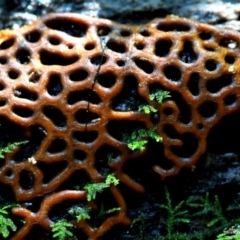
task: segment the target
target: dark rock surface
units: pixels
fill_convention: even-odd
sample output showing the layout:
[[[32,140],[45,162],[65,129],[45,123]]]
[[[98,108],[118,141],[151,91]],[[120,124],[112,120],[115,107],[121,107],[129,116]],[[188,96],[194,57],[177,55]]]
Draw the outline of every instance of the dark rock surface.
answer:
[[[76,1],[65,0],[0,0],[0,28],[16,28],[25,24],[30,23],[43,15],[52,12],[72,12],[84,14],[89,16],[98,17],[109,18],[120,22],[127,23],[137,24],[149,21],[156,17],[163,17],[172,14],[193,19],[202,22],[216,25],[223,27],[233,28],[239,30],[240,26],[239,15],[240,17],[240,3],[236,0],[227,1],[223,0],[177,0],[173,1],[157,0],[147,0],[143,1],[129,0],[117,0],[113,1],[101,0],[74,0]]]

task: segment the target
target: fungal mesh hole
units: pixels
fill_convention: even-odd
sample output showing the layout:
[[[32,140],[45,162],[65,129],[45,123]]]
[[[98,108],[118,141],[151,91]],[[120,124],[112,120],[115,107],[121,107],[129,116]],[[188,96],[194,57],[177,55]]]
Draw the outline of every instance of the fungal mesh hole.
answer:
[[[198,147],[198,141],[195,135],[191,133],[184,133],[180,138],[183,144],[181,147],[177,146],[171,146],[170,148],[173,153],[178,156],[182,158],[188,158],[192,156],[196,151]]]
[[[0,184],[1,190],[1,192],[4,193],[4,196],[2,196],[2,202],[5,202],[6,205],[6,203],[10,204],[8,203],[12,203],[16,202],[16,195],[13,190],[11,186],[3,183]],[[20,223],[20,226],[17,224],[20,228],[25,225],[24,224],[23,222],[21,225]],[[12,236],[11,234],[10,236]]]
[[[164,57],[168,55],[171,49],[172,45],[172,41],[168,39],[161,39],[157,41],[155,45],[155,54],[160,57]]]
[[[177,146],[171,145],[170,148],[173,153],[177,156],[181,158],[188,158],[192,156],[196,151],[198,147],[198,141],[196,137],[195,137],[193,133],[189,133],[179,134],[176,130],[173,125],[167,124],[165,126],[164,124],[163,130],[170,139],[177,139],[181,140],[182,144],[181,146]]]
[[[211,101],[207,101],[203,102],[198,108],[198,111],[202,117],[207,118],[209,118],[213,116],[217,113],[217,107],[218,107],[216,103]]]
[[[50,154],[54,154],[62,152],[65,150],[66,150],[67,145],[65,141],[65,140],[58,138],[56,139],[54,139],[51,143],[47,150],[47,152],[52,153]]]
[[[95,166],[99,173],[103,175],[106,174],[106,171],[111,172],[112,172],[111,167],[109,166],[109,162],[110,164],[118,161],[119,157],[120,159],[121,152],[115,148],[109,145],[105,144],[104,144],[96,151],[95,156]]]
[[[49,236],[49,232],[45,229],[42,227],[38,225],[33,225],[31,229],[29,231],[28,236],[27,236],[23,239],[26,240],[39,239],[50,240]],[[36,212],[38,211],[33,211]],[[38,236],[37,238],[35,237]]]
[[[91,42],[87,43],[86,43],[85,47],[84,45],[85,50],[91,50],[95,48],[95,44]]]
[[[175,103],[176,103],[180,113],[181,113],[178,118],[178,122],[179,121],[184,124],[189,124],[191,120],[192,116],[190,105],[185,101],[180,93],[176,91],[170,91],[171,96],[170,100],[173,99]],[[159,84],[150,84],[149,87],[149,92],[152,93],[156,91],[156,89],[160,89],[164,91],[169,91],[169,89],[167,89],[163,86]],[[171,108],[169,109],[168,107],[167,113],[169,113],[169,117],[173,112],[175,110]]]
[[[163,22],[165,21],[158,23],[157,29],[163,31],[167,32],[170,31],[178,31],[182,32],[186,31],[190,31],[191,27],[186,23],[182,22],[172,22],[168,21],[167,23],[167,21]]]
[[[40,60],[43,65],[57,65],[66,66],[74,63],[78,61],[79,57],[76,55],[68,56],[64,56],[63,54],[51,52],[46,50],[42,50],[40,53]]]
[[[23,87],[18,87],[20,88],[16,88],[14,92],[14,96],[19,98],[23,98],[27,99],[31,101],[36,101],[38,97],[38,96],[35,92],[31,91],[30,90]]]
[[[26,49],[19,49],[16,54],[16,58],[19,63],[24,64],[28,64],[30,61],[31,57],[30,52]]]
[[[199,85],[200,80],[200,76],[199,73],[198,73],[194,72],[196,73],[191,73],[190,77],[189,78],[189,82],[188,80],[187,86],[189,90],[193,96],[198,96],[200,92]]]
[[[123,60],[117,60],[116,63],[119,67],[121,67],[125,66],[125,61]]]
[[[150,33],[148,29],[147,28],[143,28],[141,29],[140,29],[139,33],[143,36],[147,37],[150,36]]]
[[[120,31],[120,35],[124,37],[127,37],[131,35],[132,34],[131,30],[127,29],[121,29]]]
[[[237,98],[236,94],[231,94],[227,96],[223,99],[224,105],[229,106],[235,104],[237,100]]]
[[[81,69],[75,69],[74,71],[69,74],[69,79],[72,81],[81,81],[85,80],[88,76],[88,72],[84,69],[80,68]]]
[[[33,188],[35,179],[33,175],[30,171],[24,170],[22,170],[19,177],[19,183],[22,189],[27,190],[29,190]]]
[[[185,41],[183,47],[182,51],[179,53],[179,57],[181,60],[182,61],[186,63],[192,63],[196,61],[197,60],[197,56],[195,52],[194,51],[193,46],[193,42],[189,41]]]
[[[10,121],[9,123],[7,119],[1,119],[1,133],[0,140],[1,148],[5,148],[10,143],[16,142],[17,141],[21,141],[27,138],[24,138],[24,130],[19,126],[11,122]],[[18,152],[23,145],[21,145],[12,150],[12,151],[15,155],[17,150]],[[0,161],[0,167],[3,167],[6,163],[5,159],[2,159],[1,163]],[[12,127],[9,130],[8,128]],[[9,169],[9,167],[6,168]],[[7,126],[7,130],[6,129]],[[4,171],[6,171],[5,169]],[[19,132],[16,132],[17,131]],[[3,135],[4,134],[6,135]],[[20,135],[17,135],[18,134]]]
[[[13,45],[15,41],[15,39],[14,38],[10,38],[10,39],[3,41],[0,45],[0,50],[4,50],[10,48],[12,45],[13,47]]]
[[[230,38],[226,37],[224,38],[222,38],[219,43],[220,46],[225,47],[230,49],[234,49],[238,47],[238,43],[234,40]]]
[[[208,32],[204,31],[203,31],[199,33],[199,37],[203,40],[208,40],[212,38],[212,34]]]
[[[31,72],[30,71],[29,78],[29,82],[35,83],[38,82],[41,76],[40,72],[39,72],[35,70]]]
[[[229,74],[225,74],[215,79],[207,81],[207,82],[206,86],[208,91],[212,93],[216,93],[218,92],[225,87],[226,87],[232,84],[233,80],[233,76]]]
[[[163,169],[167,171],[168,170],[172,169],[174,167],[174,163],[170,161],[171,160],[164,158],[166,157],[162,157],[160,162],[155,163],[158,165],[156,166],[159,166]]]
[[[13,79],[14,80],[18,78],[19,76],[19,72],[17,70],[13,69],[11,69],[8,73],[9,78]]]
[[[2,82],[1,84],[0,82],[0,91],[2,91],[5,87]]]
[[[108,26],[99,26],[97,30],[98,37],[99,36],[106,36],[111,32],[111,28]]]
[[[12,110],[15,114],[23,118],[27,118],[31,117],[34,113],[34,111],[33,110],[26,107],[24,107],[14,106]]]
[[[143,155],[132,161],[128,161],[124,164],[123,168],[123,172],[127,174],[129,177],[145,187],[145,189],[154,189],[154,186],[150,183],[158,181],[156,180],[158,176],[151,171],[146,171],[146,169],[151,169],[155,170],[155,169],[160,167],[164,170],[169,170],[174,167],[174,166],[173,162],[166,158],[163,153],[164,153],[164,146],[162,143],[158,143],[151,139],[149,139],[149,143],[147,147],[147,151]],[[138,171],[134,171],[132,170],[136,168],[136,163]],[[145,160],[148,159],[148,161]]]
[[[67,98],[67,103],[71,105],[81,101],[88,101],[93,104],[100,104],[101,102],[101,100],[99,96],[93,91],[89,89],[86,90],[74,91],[69,94]]]
[[[67,190],[65,189],[74,190],[72,189],[76,190],[77,189],[82,190],[85,185],[92,182],[92,180],[90,179],[88,174],[86,170],[80,169],[81,170],[76,170],[73,172],[71,174],[60,186],[58,189],[58,191]],[[56,205],[49,211],[48,215],[51,220],[53,217],[57,215],[60,217],[59,220],[62,216],[61,214],[62,207],[56,211],[54,209]],[[63,214],[64,213],[68,212],[64,209],[64,210]],[[79,200],[76,201],[79,203]],[[81,239],[83,239],[82,238],[78,238]],[[88,239],[86,239],[84,238],[86,240]],[[72,200],[71,201],[72,203]]]
[[[6,57],[0,57],[0,64],[6,64],[7,62],[8,61]]]
[[[23,126],[20,125],[10,121],[8,118],[0,117],[0,144],[2,148],[6,147],[9,143],[18,142],[24,140],[30,140],[26,138],[26,133]],[[14,151],[14,157],[15,159],[15,155],[23,148],[30,144],[28,142],[27,144],[23,144],[17,147]],[[3,162],[5,164],[4,158],[0,163],[1,167]],[[23,159],[20,160],[23,161]]]
[[[169,107],[166,108],[165,109],[164,107],[163,112],[167,117],[171,117],[173,114],[173,109]]]
[[[78,161],[84,161],[86,159],[87,155],[88,154],[84,151],[79,149],[75,149],[77,150],[74,150],[73,156],[74,154],[74,159]]]
[[[43,184],[47,184],[60,174],[61,172],[65,170],[68,164],[67,161],[60,161],[47,163],[43,162],[38,161],[40,162],[37,162],[37,166],[41,171],[43,174]]]
[[[140,97],[137,90],[138,90],[138,82],[134,75],[130,75],[126,77],[125,77],[122,90],[121,91],[112,101],[112,109],[118,111],[125,111],[138,110],[138,106],[141,104],[145,104],[147,102],[142,98]]]
[[[168,138],[173,139],[179,139],[179,135],[178,133],[173,126],[169,124],[165,124],[163,127],[163,131],[164,131]]]
[[[213,71],[217,69],[218,64],[214,59],[210,59],[205,62],[205,66],[208,71]]]
[[[116,82],[116,77],[113,73],[109,72],[107,73],[103,73],[98,75],[97,82],[102,86],[106,88],[111,88]]]
[[[100,116],[97,114],[90,111],[88,112],[87,113],[86,109],[80,109],[82,110],[78,110],[75,114],[75,118],[78,123],[83,124],[90,123],[95,120],[98,119],[99,119]]]
[[[229,64],[233,64],[235,61],[235,57],[228,54],[225,56],[225,62]]]
[[[25,39],[29,42],[33,43],[38,42],[41,36],[40,32],[36,30],[32,31],[31,32],[26,34],[25,37]]]
[[[46,26],[52,29],[64,32],[69,35],[73,36],[74,37],[82,37],[86,35],[87,27],[87,25],[78,21],[79,22],[70,19],[65,18],[61,19],[62,18],[57,18],[45,22]]]
[[[104,54],[103,56],[101,52],[100,54],[98,54],[92,57],[91,58],[90,60],[92,64],[96,65],[100,65],[101,63],[101,65],[105,64],[106,60],[107,62],[107,58]]]
[[[122,53],[126,52],[126,48],[125,44],[119,41],[113,40],[115,39],[110,39],[107,43],[107,47],[110,49],[115,52]]]
[[[53,45],[58,45],[62,42],[61,41],[59,38],[52,36],[48,38],[49,42]]]
[[[215,51],[215,47],[208,46],[204,46],[204,49],[208,51],[213,52]]]
[[[172,81],[177,82],[181,80],[181,72],[179,68],[175,66],[171,65],[167,65],[164,69],[164,74],[166,78]]]
[[[7,100],[3,99],[1,99],[0,102],[0,107],[2,107],[6,105],[7,104]]]
[[[136,121],[130,121],[123,120],[119,121],[115,120],[112,120],[108,122],[107,127],[107,131],[109,135],[119,141],[123,142],[124,140],[124,138],[130,138],[130,136],[133,132],[134,130],[139,129],[145,128],[144,124],[142,122]],[[117,128],[117,132],[116,130]]]
[[[81,142],[86,143],[90,143],[94,142],[97,138],[98,136],[98,132],[96,131],[74,131],[73,134],[73,138],[78,141]]]
[[[145,73],[150,74],[154,71],[154,67],[152,63],[144,59],[137,58],[137,59],[134,60],[134,61],[138,68],[139,68],[145,72]]]
[[[15,172],[11,169],[7,169],[6,171],[5,169],[4,175],[7,177],[12,177],[14,173]]]
[[[197,123],[197,127],[199,130],[203,130],[204,128],[204,124],[200,122],[201,123]]]
[[[61,75],[57,73],[56,73],[49,75],[49,80],[47,86],[47,90],[49,94],[49,95],[54,96],[56,96],[63,90],[63,86],[61,82]]]
[[[39,148],[43,141],[47,133],[46,130],[39,125],[32,125],[29,130],[31,134],[30,133],[30,138],[27,139],[29,142],[26,144],[20,146],[20,150],[15,153],[13,159],[16,162],[22,162],[27,160],[28,158],[33,156]],[[11,126],[12,131],[15,135],[17,132],[18,137],[21,136],[21,129],[17,129],[13,126]],[[5,125],[1,120],[1,126],[5,127]],[[9,133],[9,123],[8,121],[7,130]],[[17,140],[12,139],[14,140],[10,140],[7,142],[13,142]],[[23,136],[21,139],[26,140],[26,137]],[[1,133],[3,134],[2,130]],[[18,138],[17,141],[19,141]]]
[[[139,50],[143,50],[145,46],[143,42],[138,42],[140,41],[136,42],[135,42],[134,46]]]
[[[69,48],[67,49],[72,49],[74,46],[74,44],[69,43],[65,45]]]
[[[60,127],[66,127],[67,123],[66,121],[66,117],[60,110],[53,106],[46,106],[43,108],[43,112],[46,117],[50,119],[55,126]]]

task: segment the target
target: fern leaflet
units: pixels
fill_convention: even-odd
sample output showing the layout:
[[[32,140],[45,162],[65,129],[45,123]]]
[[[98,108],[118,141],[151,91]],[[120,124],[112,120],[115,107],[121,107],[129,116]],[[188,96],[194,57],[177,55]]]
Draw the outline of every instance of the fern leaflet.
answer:
[[[8,237],[10,233],[10,230],[15,231],[16,231],[17,228],[13,221],[9,218],[9,211],[6,211],[14,207],[19,206],[16,204],[8,204],[10,205],[5,205],[0,208],[0,233],[3,237],[4,238]]]
[[[78,222],[85,219],[90,219],[90,217],[89,213],[91,210],[91,208],[87,207],[83,207],[75,206],[71,208],[68,212],[70,214],[75,217],[76,217]]]
[[[13,151],[16,147],[20,145],[25,144],[29,141],[26,140],[24,141],[17,142],[11,143],[10,143],[5,147],[0,147],[0,158],[4,158],[5,157],[4,155],[5,153],[9,153]]]
[[[73,226],[74,225],[70,223],[65,220],[60,220],[56,222],[51,225],[53,236],[53,238],[57,238],[59,240],[64,240],[68,238],[66,237],[72,237],[73,235],[73,234],[70,230],[69,232],[69,228],[72,228]]]

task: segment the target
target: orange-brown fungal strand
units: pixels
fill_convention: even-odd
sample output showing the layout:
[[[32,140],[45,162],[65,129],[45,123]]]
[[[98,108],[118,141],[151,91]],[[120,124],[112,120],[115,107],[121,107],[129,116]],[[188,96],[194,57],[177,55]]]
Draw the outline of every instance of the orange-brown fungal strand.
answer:
[[[72,191],[68,189],[70,183],[82,184],[87,182],[98,182],[103,180],[105,170],[114,174],[128,187],[140,192],[144,191],[143,185],[132,179],[130,169],[126,170],[126,165],[148,154],[144,159],[154,159],[153,170],[163,178],[175,175],[184,167],[192,168],[206,151],[206,140],[210,130],[225,116],[240,109],[239,59],[240,33],[218,29],[186,19],[175,17],[154,20],[148,24],[141,26],[126,26],[103,19],[91,18],[74,14],[61,14],[49,14],[30,25],[14,31],[0,31],[0,121],[1,135],[7,134],[9,140],[28,139],[29,143],[8,154],[5,161],[0,167],[0,182],[11,187],[18,202],[35,201],[40,195],[43,203],[37,212],[20,208],[12,210],[14,214],[26,218],[26,225],[12,239],[23,239],[30,231],[32,224],[38,224],[46,229],[50,228],[48,215],[51,208],[58,204],[61,196],[67,201],[83,200],[85,193]],[[107,192],[122,210],[102,223],[98,231],[94,231],[87,223],[74,223],[76,228],[80,229],[92,239],[97,239],[114,225],[120,223],[129,223],[124,200],[117,187]],[[164,142],[146,146],[144,151],[131,152],[123,140],[123,133],[130,133],[137,128],[145,128],[150,129],[157,125],[156,133],[162,136]],[[149,95],[157,89],[168,90],[172,96],[159,105],[150,100]],[[158,112],[148,115],[138,111],[140,105],[153,104]]]

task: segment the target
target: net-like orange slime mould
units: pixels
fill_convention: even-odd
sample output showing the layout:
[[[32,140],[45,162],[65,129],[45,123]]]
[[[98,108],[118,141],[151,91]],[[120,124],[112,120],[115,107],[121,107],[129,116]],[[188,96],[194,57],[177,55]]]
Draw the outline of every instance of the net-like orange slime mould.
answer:
[[[136,125],[149,129],[157,126],[156,132],[164,139],[155,149],[159,151],[159,159],[155,160],[153,168],[154,172],[163,178],[175,175],[184,167],[192,168],[206,151],[206,140],[210,130],[226,115],[238,111],[240,107],[239,67],[240,63],[239,53],[240,33],[217,29],[211,26],[172,16],[165,19],[157,19],[145,25],[139,26],[121,25],[105,19],[91,18],[75,14],[48,14],[32,24],[13,31],[5,30],[0,32],[0,119],[2,134],[8,140],[28,139],[29,143],[20,147],[12,153],[6,155],[6,159],[1,163],[0,174],[0,181],[12,188],[17,202],[32,201],[40,196],[42,200],[38,213],[24,208],[14,208],[13,213],[26,219],[26,223],[11,239],[24,239],[35,224],[49,230],[51,222],[48,215],[52,207],[64,201],[85,201],[86,195],[84,191],[65,189],[64,184],[77,172],[80,180],[76,184],[81,184],[81,173],[85,173],[93,183],[102,181],[104,177],[97,167],[102,160],[122,183],[139,192],[143,192],[143,186],[132,179],[124,170],[125,164],[141,157],[148,152],[148,144],[144,151],[130,151],[122,138],[122,133],[127,129],[133,129]],[[118,188],[111,186],[110,194],[121,210],[113,216],[106,219],[98,229],[94,231],[84,220],[80,223],[75,222],[75,227],[81,229],[91,239],[97,239],[116,224],[128,224],[129,220],[126,215],[126,204]],[[148,115],[138,111],[139,103],[152,104],[148,96],[155,88],[170,91],[171,98],[166,99],[162,104],[156,105],[157,113]],[[109,153],[112,161],[107,160]]]

